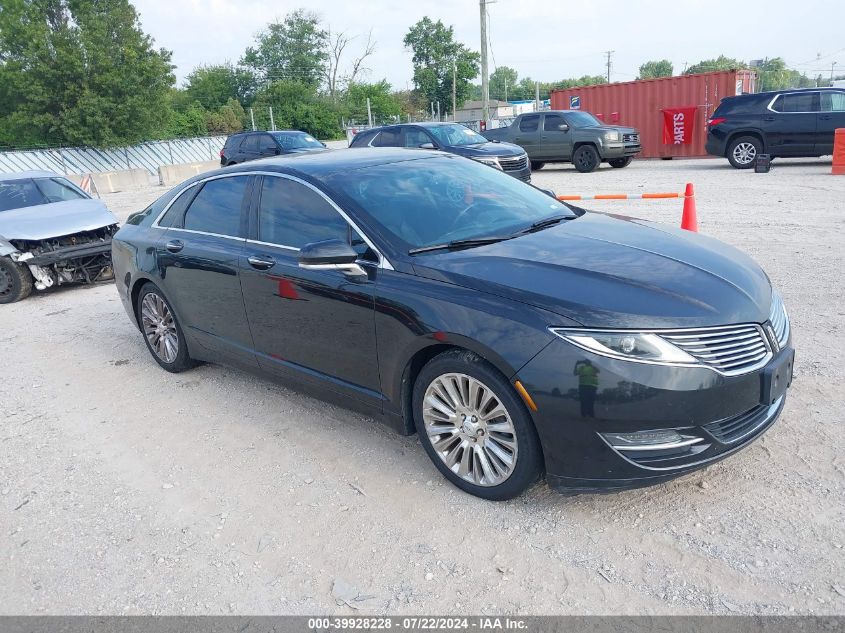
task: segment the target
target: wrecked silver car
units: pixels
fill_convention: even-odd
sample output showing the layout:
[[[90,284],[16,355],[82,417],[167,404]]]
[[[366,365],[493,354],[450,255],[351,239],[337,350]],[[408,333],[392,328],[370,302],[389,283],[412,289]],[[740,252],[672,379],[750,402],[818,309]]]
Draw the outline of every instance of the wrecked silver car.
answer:
[[[117,220],[101,201],[93,199],[81,189],[65,178],[51,172],[32,171],[13,174],[0,174],[0,304],[18,301],[28,296],[34,287],[39,290],[67,283],[78,282],[92,283],[113,278],[111,262],[111,238],[118,228]]]

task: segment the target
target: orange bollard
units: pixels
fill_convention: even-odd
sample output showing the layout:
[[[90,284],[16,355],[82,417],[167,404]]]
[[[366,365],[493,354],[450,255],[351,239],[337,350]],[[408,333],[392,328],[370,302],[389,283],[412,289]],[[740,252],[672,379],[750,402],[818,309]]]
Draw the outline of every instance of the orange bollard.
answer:
[[[685,190],[681,228],[687,230],[694,232],[698,232],[696,207],[694,193],[694,189],[692,183],[687,183]]]
[[[833,157],[832,164],[832,175],[845,175],[845,128],[839,128],[835,130]]]

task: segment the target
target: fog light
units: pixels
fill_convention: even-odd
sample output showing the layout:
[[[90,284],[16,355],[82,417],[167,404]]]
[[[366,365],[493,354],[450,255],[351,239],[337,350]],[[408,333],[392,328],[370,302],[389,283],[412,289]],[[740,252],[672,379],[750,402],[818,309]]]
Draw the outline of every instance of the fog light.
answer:
[[[660,445],[676,445],[683,442],[684,438],[680,434],[673,430],[652,430],[626,433],[603,433],[602,436],[612,447],[622,450],[648,449]]]

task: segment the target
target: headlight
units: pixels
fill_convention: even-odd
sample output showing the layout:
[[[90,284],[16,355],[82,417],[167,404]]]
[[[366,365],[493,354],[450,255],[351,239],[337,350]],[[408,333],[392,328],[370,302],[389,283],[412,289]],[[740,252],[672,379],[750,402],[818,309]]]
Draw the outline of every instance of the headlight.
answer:
[[[484,164],[488,165],[500,170],[502,169],[500,163],[496,157],[473,157],[473,159]]]
[[[695,358],[654,333],[644,333],[616,331],[571,330],[551,328],[552,332],[567,341],[583,349],[605,356],[618,359],[669,364],[699,364]]]
[[[619,131],[609,131],[604,133],[605,140],[610,141],[619,141],[621,138]]]

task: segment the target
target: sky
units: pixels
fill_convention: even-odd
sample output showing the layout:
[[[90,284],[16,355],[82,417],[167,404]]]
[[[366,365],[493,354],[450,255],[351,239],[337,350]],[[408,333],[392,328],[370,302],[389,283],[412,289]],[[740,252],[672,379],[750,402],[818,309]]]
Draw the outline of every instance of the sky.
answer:
[[[845,3],[840,0],[766,0],[615,0],[563,2],[558,0],[497,0],[489,5],[490,73],[497,65],[514,67],[521,76],[543,81],[606,73],[606,51],[613,50],[611,81],[635,80],[640,63],[652,59],[669,58],[677,75],[688,65],[722,54],[745,61],[778,56],[784,58],[789,66],[813,76],[820,73],[829,78],[832,62],[838,62],[835,74],[845,74]],[[347,50],[362,48],[371,28],[377,52],[367,60],[370,81],[387,79],[395,89],[412,88],[412,58],[401,42],[410,26],[426,15],[454,27],[456,39],[474,50],[480,50],[479,0],[370,0],[363,2],[325,0],[134,0],[143,28],[159,45],[172,51],[179,85],[195,66],[231,61],[235,63],[265,25],[302,6],[317,13],[329,29],[356,36]]]

